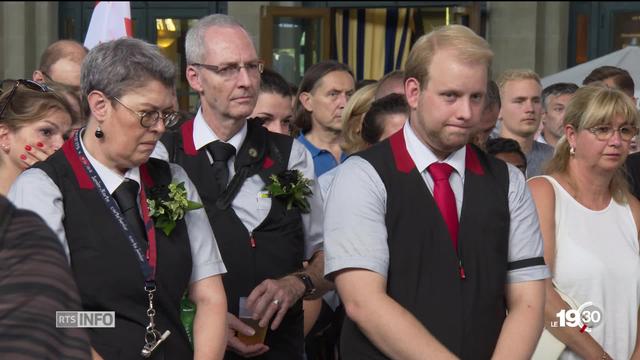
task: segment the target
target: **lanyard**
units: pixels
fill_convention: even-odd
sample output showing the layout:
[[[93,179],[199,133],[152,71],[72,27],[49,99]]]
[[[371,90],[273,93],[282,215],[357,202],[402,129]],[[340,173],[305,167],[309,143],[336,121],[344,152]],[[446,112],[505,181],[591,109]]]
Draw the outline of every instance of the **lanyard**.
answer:
[[[129,243],[135,254],[145,280],[145,290],[151,289],[155,289],[155,272],[157,261],[155,230],[149,215],[149,211],[146,205],[146,196],[143,185],[140,188],[140,195],[139,200],[141,206],[149,244],[148,250],[145,254],[136,238],[135,234],[130,230],[124,217],[120,209],[86,156],[80,142],[80,137],[81,131],[76,131],[73,141],[75,150],[87,174],[97,189],[102,199],[112,215],[116,220]]]

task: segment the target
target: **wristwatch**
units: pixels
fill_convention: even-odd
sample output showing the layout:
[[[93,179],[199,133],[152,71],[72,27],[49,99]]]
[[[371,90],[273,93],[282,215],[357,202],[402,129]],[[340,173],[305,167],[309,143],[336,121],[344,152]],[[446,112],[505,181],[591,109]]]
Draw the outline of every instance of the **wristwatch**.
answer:
[[[312,295],[316,292],[316,289],[311,279],[307,274],[303,273],[296,273],[295,276],[299,278],[303,283],[305,287],[305,291],[303,295],[303,298],[305,298]]]

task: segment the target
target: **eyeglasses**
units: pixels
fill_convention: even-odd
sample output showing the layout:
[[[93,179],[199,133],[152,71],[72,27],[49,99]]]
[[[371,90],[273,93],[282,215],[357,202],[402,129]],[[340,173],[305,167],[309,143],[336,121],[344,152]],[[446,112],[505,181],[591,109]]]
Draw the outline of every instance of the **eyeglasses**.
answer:
[[[193,63],[190,65],[202,67],[224,78],[229,79],[236,78],[239,74],[241,69],[244,68],[250,76],[255,76],[263,73],[264,67],[264,63],[259,60],[250,62],[241,65],[237,63],[228,64],[224,66],[208,65],[210,64]]]
[[[630,125],[625,125],[615,129],[611,126],[607,125],[602,125],[598,126],[595,126],[586,130],[590,132],[595,135],[596,139],[601,141],[605,141],[611,138],[616,131],[620,133],[620,138],[624,141],[629,141],[638,134],[638,128],[634,126]]]
[[[132,109],[123,103],[116,97],[112,97],[115,101],[134,114],[139,117],[140,125],[145,128],[149,128],[155,125],[161,118],[163,122],[165,127],[169,128],[175,125],[179,121],[180,117],[178,112],[174,112],[162,113],[158,111],[138,112]]]
[[[4,102],[0,111],[0,119],[14,96],[18,86],[22,85],[27,88],[27,89],[44,93],[51,92],[51,89],[45,85],[36,82],[31,80],[20,79],[16,80],[6,80],[2,82],[3,93],[7,83],[8,84],[13,83],[11,89]]]

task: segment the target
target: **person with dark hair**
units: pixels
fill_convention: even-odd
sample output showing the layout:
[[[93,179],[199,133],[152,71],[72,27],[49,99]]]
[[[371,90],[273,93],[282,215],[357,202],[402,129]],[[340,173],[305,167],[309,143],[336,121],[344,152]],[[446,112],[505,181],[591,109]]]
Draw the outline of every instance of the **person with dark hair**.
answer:
[[[48,81],[53,81],[67,85],[72,87],[75,92],[80,93],[80,75],[81,65],[88,51],[83,45],[73,40],[64,39],[54,42],[47,47],[41,56],[38,69],[33,72],[32,77],[33,80],[41,83]]]
[[[379,80],[378,85],[376,92],[374,96],[374,100],[376,100],[386,96],[392,93],[404,94],[404,85],[405,75],[404,71],[400,70],[395,70],[386,74]]]
[[[280,74],[272,70],[265,68],[261,75],[260,90],[255,108],[249,118],[260,123],[271,132],[279,133],[285,135],[289,135],[293,115],[292,100],[292,95],[290,86]]]
[[[81,311],[82,307],[76,286],[69,270],[66,257],[55,235],[39,216],[29,211],[16,209],[4,196],[0,195],[0,265],[0,338],[0,359],[66,359],[85,360],[90,358],[89,336],[84,328],[56,328],[56,311]]]
[[[485,103],[481,117],[479,128],[472,142],[479,147],[483,149],[487,140],[495,130],[496,125],[501,107],[500,92],[497,83],[491,79],[487,84],[487,93],[485,97]]]
[[[543,129],[540,136],[537,141],[547,144],[555,148],[559,140],[564,134],[564,117],[566,108],[574,93],[578,90],[578,85],[571,83],[556,83],[546,87],[542,92],[541,98],[542,108],[542,119]]]
[[[205,211],[197,206],[202,202],[194,185],[180,166],[149,157],[165,130],[179,119],[174,109],[176,68],[155,46],[135,38],[123,38],[99,44],[91,50],[82,65],[81,88],[89,110],[87,126],[75,132],[56,153],[22,173],[10,189],[9,197],[18,206],[32,210],[39,214],[56,234],[68,258],[81,298],[84,311],[114,311],[115,328],[89,328],[92,348],[104,359],[135,359],[146,353],[152,359],[221,359],[225,349],[227,305],[221,275],[226,271]],[[193,328],[193,348],[181,320],[180,303],[188,289],[188,297],[197,307]]]
[[[410,114],[410,109],[407,103],[405,96],[397,93],[392,93],[374,101],[369,109],[365,114],[362,124],[361,132],[361,136],[364,141],[370,145],[377,143],[382,139],[385,139],[402,128]]]
[[[526,157],[520,147],[518,142],[512,139],[504,138],[492,138],[487,140],[485,144],[485,151],[489,154],[493,155],[497,158],[515,166],[525,174],[526,172]]]
[[[437,29],[419,38],[412,47],[405,66],[405,91],[411,114],[403,128],[385,140],[351,156],[338,168],[325,203],[325,223],[326,276],[334,280],[347,315],[341,334],[341,351],[344,359],[518,359],[529,359],[543,328],[544,281],[550,275],[543,259],[542,241],[534,207],[521,172],[468,144],[480,120],[493,52],[486,41],[464,25],[449,25]]]
[[[379,81],[371,79],[370,79],[365,79],[358,81],[355,86],[355,89],[356,91],[368,85],[375,84]]]
[[[627,70],[614,66],[604,65],[606,66],[601,66],[593,70],[583,81],[582,85],[588,85],[600,81],[604,83],[609,87],[619,89],[631,98],[634,99],[635,89],[635,85],[633,79]]]
[[[261,359],[302,359],[304,346],[302,301],[322,296],[333,285],[323,277],[324,261],[322,229],[323,216],[321,199],[314,171],[313,159],[302,143],[291,137],[271,132],[255,122],[247,120],[257,101],[263,64],[247,31],[235,18],[222,14],[212,14],[202,18],[187,31],[185,42],[188,80],[191,87],[198,94],[201,105],[194,119],[184,123],[178,132],[165,135],[159,145],[165,148],[166,158],[183,166],[202,196],[205,208],[228,270],[223,279],[228,303],[227,326],[227,350],[224,357],[228,360],[250,357]],[[241,320],[241,300],[252,319],[256,330]],[[247,339],[261,332],[263,339]],[[309,265],[303,269],[303,261],[308,261]]]
[[[297,138],[312,153],[316,177],[340,164],[346,157],[340,146],[342,139],[342,113],[350,97],[355,92],[355,82],[353,73],[348,66],[333,60],[315,63],[307,70],[300,84],[295,107],[295,123],[300,132]]]

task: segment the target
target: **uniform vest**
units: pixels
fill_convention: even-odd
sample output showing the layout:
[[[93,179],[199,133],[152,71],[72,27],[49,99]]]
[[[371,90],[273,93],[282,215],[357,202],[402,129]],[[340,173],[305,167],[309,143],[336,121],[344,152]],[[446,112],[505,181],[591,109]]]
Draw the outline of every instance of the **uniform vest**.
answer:
[[[110,213],[81,164],[71,139],[64,144],[62,149],[46,160],[35,165],[47,173],[62,193],[64,212],[63,224],[69,246],[72,272],[79,289],[83,310],[88,311],[115,311],[115,328],[89,328],[91,344],[105,360],[120,359],[139,359],[144,342],[145,329],[149,320],[146,314],[148,307],[148,298],[144,288],[144,279],[134,252],[114,217]],[[154,299],[156,329],[162,332],[169,329],[172,333],[153,353],[152,359],[184,359],[194,357],[188,339],[180,320],[180,300],[188,285],[191,274],[192,264],[189,239],[184,220],[180,220],[169,238],[156,228],[157,254],[156,288]],[[151,158],[147,163],[140,167],[142,181],[147,195],[155,185],[168,185],[172,179],[168,163]]]
[[[385,221],[388,234],[389,266],[387,277],[387,294],[414,315],[437,340],[462,359],[489,359],[496,345],[505,316],[505,283],[508,265],[508,244],[510,217],[508,203],[508,170],[504,163],[487,156],[475,147],[467,146],[463,204],[459,225],[459,256],[454,250],[447,227],[431,194],[407,150],[403,132],[399,131],[390,138],[359,154],[373,166],[383,181],[387,195],[387,203]],[[341,349],[344,359],[387,359],[362,333],[352,320],[346,319],[342,331]],[[458,260],[462,261],[465,278],[460,275]]]
[[[231,206],[231,201],[246,179],[257,174],[267,185],[271,175],[287,170],[293,138],[269,132],[260,125],[249,122],[246,139],[237,153],[234,165],[236,174],[224,192],[215,182],[213,170],[205,148],[196,150],[193,140],[193,119],[182,125],[178,132],[165,134],[162,140],[168,150],[171,161],[181,165],[194,183],[202,199],[227,271],[222,277],[226,293],[229,312],[237,315],[239,298],[248,296],[254,288],[266,279],[277,279],[300,269],[304,256],[304,233],[301,215],[297,208],[287,210],[285,204],[277,199],[272,199],[271,209],[263,222],[250,232],[244,225]],[[300,359],[303,353],[303,323],[302,302],[298,301],[288,312],[277,331],[268,330],[265,342],[271,349],[258,359]],[[224,359],[241,358],[228,352]]]

